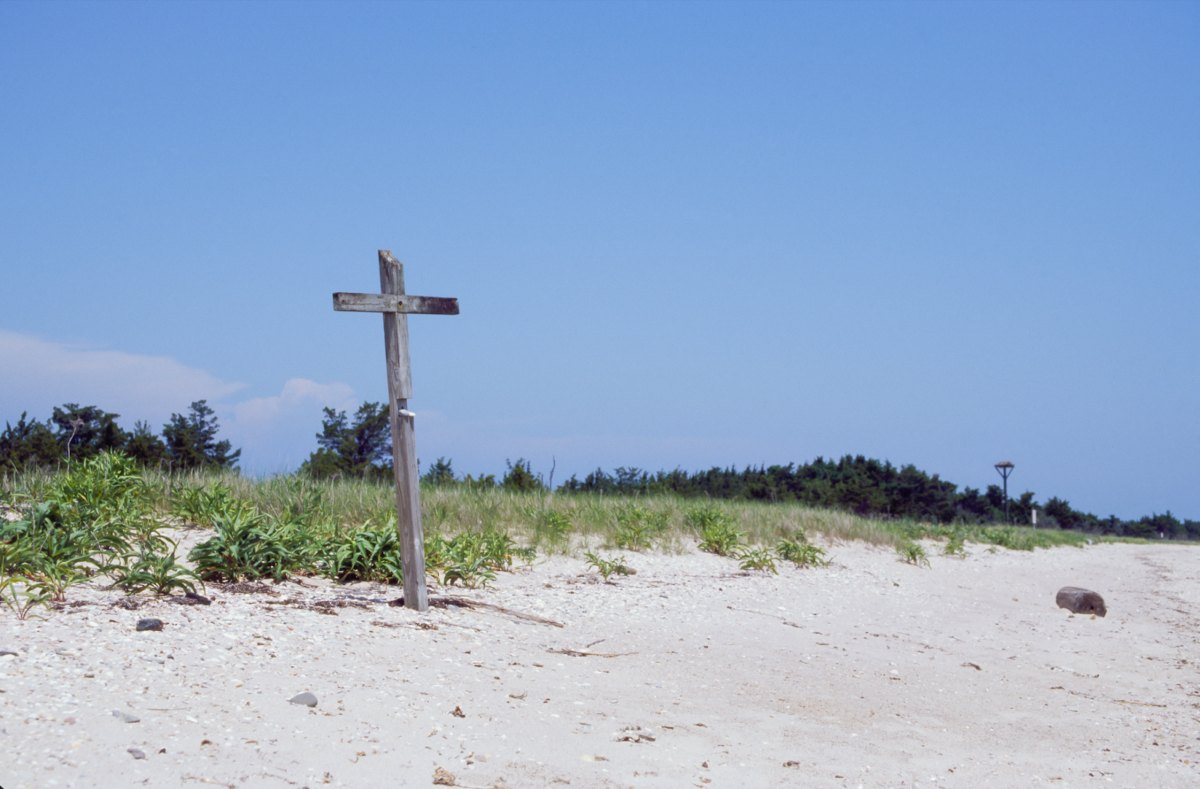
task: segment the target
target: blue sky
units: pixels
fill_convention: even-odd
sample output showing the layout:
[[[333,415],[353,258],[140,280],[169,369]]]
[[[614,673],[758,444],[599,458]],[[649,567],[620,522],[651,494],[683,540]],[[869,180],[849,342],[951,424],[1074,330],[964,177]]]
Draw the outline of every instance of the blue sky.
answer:
[[[461,315],[410,318],[418,450],[424,464],[445,455],[460,472],[500,474],[518,456],[557,481],[601,467],[698,468],[784,463],[861,454],[915,466],[973,488],[999,482],[993,463],[1016,463],[1010,486],[1105,516],[1135,517],[1164,510],[1200,519],[1200,5],[1192,3],[363,3],[0,3],[0,421],[78,401],[157,425],[206,397],[250,472],[288,471],[313,451],[322,409],[387,399],[380,316],[332,312],[332,291],[378,291],[376,250],[390,248],[405,265],[409,293],[459,298]]]

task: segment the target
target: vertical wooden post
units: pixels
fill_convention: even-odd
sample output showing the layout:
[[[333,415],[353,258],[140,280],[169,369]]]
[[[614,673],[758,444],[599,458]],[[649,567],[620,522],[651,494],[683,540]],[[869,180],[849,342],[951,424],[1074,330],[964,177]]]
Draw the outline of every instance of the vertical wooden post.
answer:
[[[408,337],[407,314],[395,312],[384,312],[384,323],[389,395],[389,411],[392,439],[398,518],[398,528],[402,554],[402,569],[405,606],[422,612],[428,609],[418,471],[415,444],[414,419],[407,409],[407,401],[411,396],[411,375]],[[400,297],[405,295],[403,267],[388,250],[379,250],[381,293]]]

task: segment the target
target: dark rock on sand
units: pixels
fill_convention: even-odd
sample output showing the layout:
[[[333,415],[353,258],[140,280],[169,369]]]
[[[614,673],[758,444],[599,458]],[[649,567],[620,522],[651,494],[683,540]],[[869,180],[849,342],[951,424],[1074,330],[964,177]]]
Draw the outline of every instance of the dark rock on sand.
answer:
[[[1106,607],[1103,599],[1097,592],[1075,587],[1063,587],[1057,592],[1056,599],[1057,607],[1064,608],[1076,614],[1092,614],[1102,617],[1106,616]]]
[[[163,628],[163,623],[161,620],[154,618],[148,618],[144,619],[140,619],[137,623],[136,628],[137,631],[161,631]]]

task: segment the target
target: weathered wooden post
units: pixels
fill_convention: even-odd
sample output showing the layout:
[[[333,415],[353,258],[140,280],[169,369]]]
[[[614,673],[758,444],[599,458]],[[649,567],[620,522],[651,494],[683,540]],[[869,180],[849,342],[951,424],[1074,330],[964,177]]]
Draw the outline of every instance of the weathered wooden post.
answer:
[[[333,293],[335,311],[383,312],[389,396],[389,413],[392,437],[399,534],[401,545],[404,598],[406,607],[422,612],[428,608],[417,460],[415,447],[414,416],[406,407],[411,394],[411,375],[408,345],[407,314],[460,314],[456,298],[406,296],[402,265],[389,251],[379,250],[381,294]]]

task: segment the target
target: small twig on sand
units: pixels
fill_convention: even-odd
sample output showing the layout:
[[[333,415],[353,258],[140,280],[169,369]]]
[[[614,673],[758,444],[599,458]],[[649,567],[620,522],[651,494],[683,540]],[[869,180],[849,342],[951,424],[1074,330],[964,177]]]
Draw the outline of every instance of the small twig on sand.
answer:
[[[519,612],[499,606],[459,597],[446,596],[437,598],[430,598],[428,604],[432,607],[445,608],[449,606],[468,608],[483,613],[496,612],[503,615],[519,619],[562,628],[564,624],[533,615]]]
[[[1120,699],[1110,699],[1076,691],[1068,690],[1069,694],[1087,698],[1091,700],[1108,701],[1114,703],[1129,704],[1159,708],[1166,708],[1168,705]]]
[[[237,789],[234,785],[212,780],[205,778],[188,775],[184,775],[182,780],[189,780],[212,784],[227,787],[227,789]]]
[[[547,652],[579,657],[588,656],[596,656],[608,658],[639,654],[637,652],[623,653],[599,653],[566,649],[548,649]]]
[[[747,609],[734,608],[733,606],[727,606],[727,609],[737,611],[757,614],[778,619],[786,625],[798,628],[801,626],[800,625],[777,615],[764,612]]]
[[[431,624],[420,622],[403,622],[393,623],[380,620],[372,620],[371,625],[378,627],[390,628],[409,627],[414,627],[425,630],[437,630],[441,625],[452,626],[479,632],[483,632],[481,628],[450,622],[442,621],[437,624]]]

